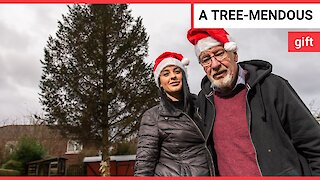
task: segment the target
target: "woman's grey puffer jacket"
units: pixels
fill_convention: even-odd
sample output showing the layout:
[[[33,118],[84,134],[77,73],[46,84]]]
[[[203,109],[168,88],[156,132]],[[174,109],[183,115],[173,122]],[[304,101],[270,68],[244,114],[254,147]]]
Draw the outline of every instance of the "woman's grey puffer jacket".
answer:
[[[160,104],[146,111],[143,116],[141,121],[139,133],[135,167],[135,176],[210,176],[212,171],[210,167],[212,167],[209,152],[205,145],[205,141],[202,133],[199,127],[200,123],[191,119],[187,114],[177,109],[174,112],[170,111],[165,107],[163,101]],[[196,118],[201,118],[197,115],[195,115]]]

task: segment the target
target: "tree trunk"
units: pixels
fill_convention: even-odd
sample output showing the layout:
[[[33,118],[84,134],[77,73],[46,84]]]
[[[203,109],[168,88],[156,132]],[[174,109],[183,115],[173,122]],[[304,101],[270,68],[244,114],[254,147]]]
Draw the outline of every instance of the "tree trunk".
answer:
[[[102,152],[102,160],[100,166],[100,171],[102,176],[110,176],[110,164],[109,147],[109,139],[108,128],[104,128],[103,130],[103,134],[102,141],[103,139],[102,145],[103,143]]]

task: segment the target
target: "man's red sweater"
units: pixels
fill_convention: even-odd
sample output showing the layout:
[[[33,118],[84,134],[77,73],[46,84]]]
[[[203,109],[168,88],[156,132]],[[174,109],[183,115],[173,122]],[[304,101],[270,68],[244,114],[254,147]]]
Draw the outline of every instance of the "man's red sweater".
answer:
[[[224,97],[220,96],[216,93],[214,96],[214,102],[216,110],[216,115],[214,123],[213,134],[214,146],[217,156],[217,160],[219,172],[221,176],[261,176],[256,157],[256,153],[250,136],[246,114],[246,94],[247,90],[244,85],[240,85],[236,88],[236,92],[232,95]]]

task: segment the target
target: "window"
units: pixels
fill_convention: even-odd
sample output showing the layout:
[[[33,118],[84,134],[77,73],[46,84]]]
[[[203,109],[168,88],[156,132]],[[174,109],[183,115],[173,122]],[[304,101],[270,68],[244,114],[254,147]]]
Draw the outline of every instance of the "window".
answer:
[[[83,148],[82,143],[80,141],[74,140],[69,140],[67,146],[67,150],[66,154],[76,154],[81,152]]]

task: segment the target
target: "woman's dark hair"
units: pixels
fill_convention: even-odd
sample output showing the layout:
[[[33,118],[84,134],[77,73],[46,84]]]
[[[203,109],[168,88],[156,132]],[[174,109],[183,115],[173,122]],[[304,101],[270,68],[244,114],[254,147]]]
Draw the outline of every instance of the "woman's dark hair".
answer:
[[[194,103],[192,99],[193,98],[188,85],[186,75],[184,71],[182,69],[182,76],[183,74],[182,82],[182,86],[181,97],[184,97],[180,100],[183,102],[183,108],[182,110],[186,113],[192,118],[195,110]],[[167,96],[163,88],[161,86],[159,89],[160,96],[163,101],[164,102],[166,107],[168,107],[169,112],[170,111],[174,111],[175,109],[175,108],[172,103],[172,102]],[[160,77],[158,80],[158,81],[160,85]]]

